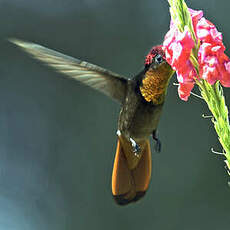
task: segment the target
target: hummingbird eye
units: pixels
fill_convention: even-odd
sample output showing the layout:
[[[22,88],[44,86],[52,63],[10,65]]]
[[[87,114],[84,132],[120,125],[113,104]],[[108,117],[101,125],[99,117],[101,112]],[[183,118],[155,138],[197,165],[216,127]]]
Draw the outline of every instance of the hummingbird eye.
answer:
[[[155,62],[158,64],[161,64],[162,63],[164,59],[163,58],[159,53],[155,58]]]

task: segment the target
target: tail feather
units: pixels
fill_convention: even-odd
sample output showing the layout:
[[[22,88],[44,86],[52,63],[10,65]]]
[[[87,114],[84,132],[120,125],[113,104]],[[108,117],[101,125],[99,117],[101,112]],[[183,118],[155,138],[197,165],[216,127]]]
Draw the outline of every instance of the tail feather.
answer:
[[[132,162],[128,162],[127,154],[127,149],[123,148],[121,141],[118,139],[116,154],[114,164],[112,179],[112,190],[113,196],[116,202],[121,205],[125,205],[138,200],[144,196],[149,184],[151,175],[151,153],[149,141],[146,140],[143,151],[139,160],[135,168],[130,168],[130,165],[132,165]],[[134,154],[132,151],[128,154]]]
[[[136,189],[138,191],[146,191],[148,188],[151,177],[151,170],[152,166],[151,157],[151,150],[149,141],[147,141],[146,146],[146,148],[139,163],[135,169],[133,171],[133,175],[135,179]]]

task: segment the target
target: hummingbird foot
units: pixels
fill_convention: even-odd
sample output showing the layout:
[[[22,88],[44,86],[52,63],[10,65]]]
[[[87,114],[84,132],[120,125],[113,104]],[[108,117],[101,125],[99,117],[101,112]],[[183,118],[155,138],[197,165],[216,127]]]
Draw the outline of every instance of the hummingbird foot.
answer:
[[[132,145],[134,154],[136,154],[134,155],[139,157],[140,150],[141,150],[138,144],[131,138],[129,139]]]
[[[162,147],[161,142],[158,137],[158,133],[155,129],[155,131],[153,131],[152,136],[155,141],[156,141],[155,146],[156,147],[154,147],[156,152],[161,152],[161,145]]]

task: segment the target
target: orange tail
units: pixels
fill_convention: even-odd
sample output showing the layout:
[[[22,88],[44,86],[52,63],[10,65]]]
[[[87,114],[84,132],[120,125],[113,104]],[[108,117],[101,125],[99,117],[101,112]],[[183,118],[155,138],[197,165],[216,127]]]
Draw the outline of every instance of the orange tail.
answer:
[[[151,176],[151,152],[149,140],[146,140],[141,146],[142,150],[138,161],[131,148],[127,148],[127,146],[118,138],[117,148],[116,153],[112,177],[112,190],[113,196],[116,202],[120,205],[125,205],[138,200],[144,196],[149,184]]]

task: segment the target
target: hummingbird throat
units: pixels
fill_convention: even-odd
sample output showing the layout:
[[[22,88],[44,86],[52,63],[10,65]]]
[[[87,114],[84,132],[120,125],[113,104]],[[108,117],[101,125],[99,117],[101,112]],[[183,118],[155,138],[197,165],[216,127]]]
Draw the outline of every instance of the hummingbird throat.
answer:
[[[142,85],[140,87],[140,91],[142,95],[146,101],[150,102],[152,101],[155,105],[161,104],[165,101],[164,100],[166,94],[168,85],[171,75],[166,74],[166,75],[152,69],[149,69],[145,74],[145,76],[142,81]]]

